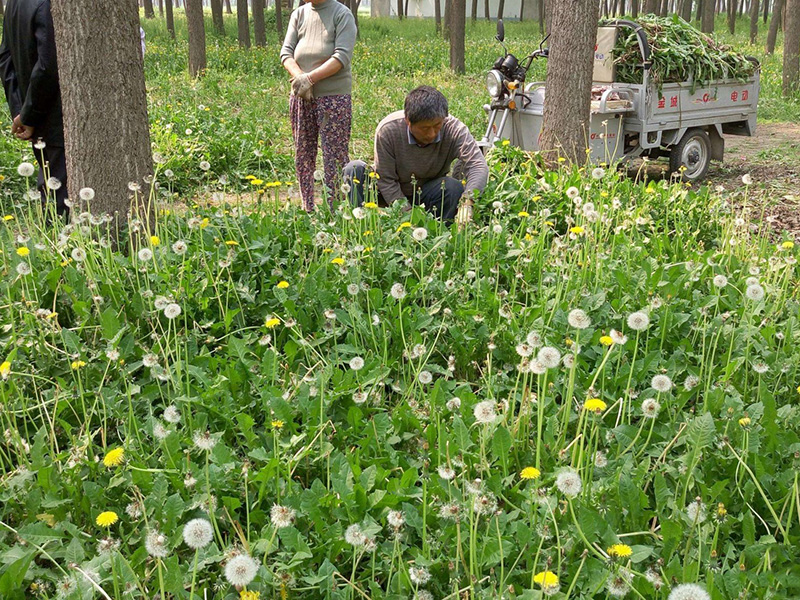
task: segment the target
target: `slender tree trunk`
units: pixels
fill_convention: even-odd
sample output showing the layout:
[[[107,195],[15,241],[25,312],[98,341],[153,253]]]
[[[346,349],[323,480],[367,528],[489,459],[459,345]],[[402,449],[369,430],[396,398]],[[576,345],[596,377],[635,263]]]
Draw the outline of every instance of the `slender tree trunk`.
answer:
[[[127,221],[129,211],[141,219],[149,229],[153,224],[148,211],[149,178],[152,174],[152,164],[145,84],[139,32],[139,14],[136,0],[52,0],[51,6],[55,32],[64,122],[69,197],[77,204],[81,203],[79,190],[88,186],[96,192],[90,208],[83,203],[75,212],[91,209],[93,213],[115,215],[118,223]],[[131,182],[142,190],[133,192],[128,186]]]
[[[505,0],[499,0],[498,6],[498,10],[497,19],[503,19],[504,12]]]
[[[403,7],[403,0],[397,0],[397,8],[398,20],[402,20],[404,16]]]
[[[519,21],[520,23],[524,22],[525,16],[525,0],[520,0],[520,6]]]
[[[478,6],[478,0],[472,0],[472,4],[471,6],[472,8],[471,19],[474,24],[477,20]]]
[[[759,5],[759,0],[751,0],[750,13],[750,44],[755,44],[758,34]]]
[[[773,8],[772,19],[771,17],[768,33],[765,52],[769,55],[774,53],[778,29],[780,28],[781,20],[781,15],[784,3],[784,0],[775,0]]]
[[[221,36],[225,35],[222,0],[211,0],[211,5],[212,19],[215,31]]]
[[[658,5],[658,0],[646,0],[645,5],[644,12],[647,14],[655,14],[658,9],[659,3]]]
[[[728,0],[727,13],[729,34],[733,35],[735,34],[736,20],[736,0]]]
[[[409,0],[405,0],[404,7],[404,13],[403,11],[404,16],[408,17],[409,11]]]
[[[741,0],[740,4],[739,5],[739,9],[738,13],[740,17],[744,14],[745,4],[745,0]]]
[[[634,19],[638,18],[639,14],[639,0],[631,0],[631,12],[632,16]]]
[[[701,22],[703,8],[704,0],[696,0],[696,10],[695,19],[699,26],[700,20]]]
[[[589,127],[591,90],[594,53],[593,49],[596,41],[598,17],[596,0],[554,0],[549,4],[548,19],[551,34],[546,82],[547,92],[544,105],[543,126],[540,139],[540,146],[549,162],[553,164],[558,156],[562,156],[571,162],[581,164],[585,161]]]
[[[166,0],[166,5],[165,9],[166,17],[166,26],[168,31],[173,40],[176,36],[175,32],[174,17],[174,12],[172,0]]]
[[[351,0],[350,8],[353,16],[356,27],[357,35],[358,36],[360,31],[359,26],[358,12],[361,0]]]
[[[206,68],[206,41],[202,0],[186,0],[185,7],[188,34],[189,54],[189,69],[190,75],[194,78],[200,76]]]
[[[763,23],[766,25],[768,22],[769,13],[770,5],[771,4],[769,0],[764,0],[763,7]]]
[[[703,0],[703,8],[701,26],[701,31],[704,33],[713,33],[714,29],[715,5],[715,0]]]
[[[659,16],[666,16],[668,11],[668,0],[662,0],[660,4],[659,11]]]
[[[546,9],[547,5],[545,0],[538,0],[539,20],[539,28],[540,36],[544,36],[545,31]]]
[[[0,0],[0,17],[3,17],[4,15],[4,5],[3,0]]]
[[[265,0],[251,0],[252,2],[253,21],[254,33],[254,42],[257,47],[266,47],[266,41],[265,18],[264,14],[265,8]]]
[[[442,31],[442,25],[441,4],[441,0],[433,0],[434,4],[435,29],[437,35],[440,35]]]
[[[783,82],[783,94],[787,97],[798,92],[800,88],[800,0],[786,0],[784,39]]]
[[[228,14],[232,14],[232,10],[230,0],[225,0],[225,5],[226,13]]]
[[[144,12],[145,18],[150,19],[155,17],[154,7],[152,0],[144,0],[143,2]]]
[[[282,0],[275,0],[276,27],[281,42],[284,35],[283,15],[282,4],[283,4]]]
[[[490,0],[484,0],[484,16],[487,21],[491,20],[490,9]]]
[[[158,0],[159,15],[162,17],[164,16],[164,0]],[[2,4],[2,0],[0,0],[0,4]]]
[[[450,68],[457,74],[465,74],[465,33],[466,11],[466,0],[452,0],[451,15],[450,48]]]
[[[444,4],[443,35],[443,39],[449,42],[450,38],[451,25],[452,13],[452,0],[444,0],[445,4]]]
[[[237,12],[238,38],[239,46],[245,48],[250,48],[251,44],[249,26],[248,0],[237,0]]]

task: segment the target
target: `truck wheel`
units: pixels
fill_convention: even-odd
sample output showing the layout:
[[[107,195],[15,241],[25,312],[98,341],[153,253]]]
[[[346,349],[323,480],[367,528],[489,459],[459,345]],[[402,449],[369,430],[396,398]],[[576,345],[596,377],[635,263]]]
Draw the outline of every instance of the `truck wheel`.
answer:
[[[700,180],[706,176],[710,163],[711,145],[709,136],[705,130],[700,128],[692,128],[687,131],[679,142],[670,149],[670,171],[680,176],[684,181],[693,182]]]

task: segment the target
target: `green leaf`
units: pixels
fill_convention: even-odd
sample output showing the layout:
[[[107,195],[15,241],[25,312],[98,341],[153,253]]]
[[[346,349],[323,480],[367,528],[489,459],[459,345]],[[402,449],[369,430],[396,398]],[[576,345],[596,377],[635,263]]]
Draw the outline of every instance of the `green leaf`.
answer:
[[[513,441],[509,431],[503,426],[498,426],[495,431],[492,440],[492,449],[496,459],[498,458],[505,464],[508,458],[508,454],[511,448]]]
[[[36,552],[33,550],[26,555],[7,566],[0,575],[0,596],[5,600],[25,599],[25,588],[23,582],[29,566]]]

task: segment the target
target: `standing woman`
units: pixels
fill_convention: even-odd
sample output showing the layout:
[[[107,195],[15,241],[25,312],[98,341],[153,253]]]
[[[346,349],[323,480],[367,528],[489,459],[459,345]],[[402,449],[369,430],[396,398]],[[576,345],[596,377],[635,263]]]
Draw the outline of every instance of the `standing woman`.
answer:
[[[351,93],[352,87],[351,62],[356,36],[355,20],[349,9],[337,0],[309,0],[292,13],[284,43],[280,55],[282,64],[291,76],[290,118],[296,151],[296,171],[305,210],[314,211],[314,172],[316,164],[318,137],[321,138],[324,168],[324,180],[329,193],[333,194],[335,182],[342,168],[349,160],[349,146],[351,126]]]

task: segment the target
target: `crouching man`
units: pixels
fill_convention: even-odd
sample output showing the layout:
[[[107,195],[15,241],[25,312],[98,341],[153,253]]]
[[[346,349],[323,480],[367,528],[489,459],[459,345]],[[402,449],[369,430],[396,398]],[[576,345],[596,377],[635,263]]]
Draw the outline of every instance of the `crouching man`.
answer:
[[[446,222],[451,222],[456,218],[461,198],[466,195],[458,221],[463,222],[471,219],[471,198],[474,193],[484,191],[488,178],[488,168],[484,157],[475,140],[463,122],[448,114],[448,102],[442,93],[430,86],[419,86],[406,96],[404,110],[391,113],[379,123],[375,135],[375,170],[379,204],[390,205],[399,199],[414,204],[422,204],[430,212]],[[351,161],[343,171],[344,179],[350,186],[351,202],[359,205],[364,202],[364,185],[367,174],[367,165],[362,161]],[[454,160],[458,160],[457,172],[465,181],[448,175]]]

